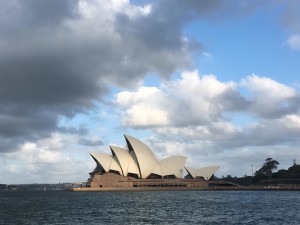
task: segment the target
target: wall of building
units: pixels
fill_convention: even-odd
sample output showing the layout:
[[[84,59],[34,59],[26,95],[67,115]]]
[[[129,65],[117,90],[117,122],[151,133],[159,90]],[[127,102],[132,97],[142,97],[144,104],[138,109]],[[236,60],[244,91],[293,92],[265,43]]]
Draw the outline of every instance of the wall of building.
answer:
[[[121,188],[142,187],[207,187],[209,182],[198,179],[185,179],[181,178],[169,179],[138,179],[130,177],[125,177],[112,173],[106,173],[102,175],[96,175],[98,174],[91,175],[91,177],[88,182],[88,186],[92,188],[103,188],[112,187]]]

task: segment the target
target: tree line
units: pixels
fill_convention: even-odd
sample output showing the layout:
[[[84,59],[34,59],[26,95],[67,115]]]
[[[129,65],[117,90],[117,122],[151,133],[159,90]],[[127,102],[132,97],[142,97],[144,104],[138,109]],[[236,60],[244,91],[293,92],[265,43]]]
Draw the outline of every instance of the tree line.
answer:
[[[271,158],[267,158],[262,165],[261,168],[256,171],[255,170],[254,176],[246,176],[238,178],[239,177],[233,177],[229,175],[228,176],[223,178],[223,179],[228,181],[237,183],[237,184],[249,186],[252,185],[263,185],[269,182],[278,183],[276,184],[283,183],[295,183],[300,184],[300,165],[296,165],[295,159],[293,165],[287,169],[282,169],[278,170],[279,162],[276,160]]]

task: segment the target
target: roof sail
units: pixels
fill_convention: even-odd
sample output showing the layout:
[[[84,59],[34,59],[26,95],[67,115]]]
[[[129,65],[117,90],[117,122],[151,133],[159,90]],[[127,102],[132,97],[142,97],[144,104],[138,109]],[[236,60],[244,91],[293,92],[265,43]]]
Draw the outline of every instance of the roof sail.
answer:
[[[90,153],[90,154],[94,159],[95,161],[99,163],[105,172],[110,172],[108,171],[113,170],[119,172],[121,175],[122,173],[122,171],[120,166],[119,165],[112,156],[107,154],[101,153]]]
[[[139,140],[135,138],[128,135],[124,135],[128,146],[129,151],[138,166],[141,178],[146,178],[150,175],[153,170],[157,165],[159,163],[156,157],[149,147]]]
[[[123,176],[127,176],[129,172],[130,173],[135,174],[139,177],[140,175],[139,170],[137,165],[127,150],[116,146],[110,146],[110,148],[115,158],[116,156],[116,160],[119,164],[121,168]]]
[[[207,166],[209,167],[204,167],[197,170],[196,177],[202,177],[206,180],[209,180],[212,176],[220,167],[218,166]]]
[[[184,156],[173,156],[165,158],[161,160],[160,159],[160,164],[163,165],[162,168],[163,172],[163,176],[172,175],[173,175],[177,178],[181,178],[184,166],[187,158]],[[164,171],[163,168],[166,168],[170,171]]]

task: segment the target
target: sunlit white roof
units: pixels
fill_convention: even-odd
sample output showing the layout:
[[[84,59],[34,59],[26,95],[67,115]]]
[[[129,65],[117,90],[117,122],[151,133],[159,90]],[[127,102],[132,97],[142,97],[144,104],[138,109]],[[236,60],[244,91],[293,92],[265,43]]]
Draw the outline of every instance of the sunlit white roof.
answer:
[[[109,172],[111,170],[118,171],[121,175],[122,173],[122,171],[120,166],[119,165],[112,156],[107,154],[101,153],[90,153],[90,154],[102,167],[105,171],[105,172]]]
[[[197,169],[190,167],[185,167],[185,168],[190,176],[194,178],[201,177],[205,179],[205,180],[209,180],[214,173],[219,169],[219,166],[207,166],[209,167],[205,167],[198,169]]]
[[[172,171],[167,167],[163,164],[162,165],[159,161],[156,166],[154,168],[151,173],[154,174],[158,175],[163,177],[164,176],[172,174]]]
[[[151,174],[155,167],[157,167],[158,161],[156,157],[153,152],[149,149],[149,147],[139,140],[135,138],[128,135],[124,135],[128,146],[128,148],[131,153],[133,157],[133,158],[137,164],[140,172],[141,178],[146,178]]]
[[[138,167],[133,159],[129,153],[128,150],[115,146],[110,146],[110,148],[113,154],[120,166],[121,167],[123,176],[127,176],[129,172],[130,173],[135,174],[139,177],[140,174],[139,173]]]
[[[186,157],[184,156],[173,156],[165,158],[161,160],[160,159],[160,164],[161,164],[163,169],[164,167],[168,168],[168,173],[167,171],[163,171],[164,176],[171,175],[175,175],[176,178],[180,178],[182,175],[183,169],[186,161]]]
[[[189,167],[185,166],[185,168],[188,173],[192,178],[196,178],[197,171],[198,170],[192,167]]]
[[[124,135],[127,144],[128,150],[118,147],[114,146],[110,146],[111,151],[112,155],[101,153],[91,153],[91,155],[97,163],[97,168],[93,171],[106,171],[104,172],[116,171],[123,176],[129,176],[129,174],[134,174],[140,178],[146,178],[153,174],[163,177],[170,176],[174,176],[179,179],[182,176],[183,168],[187,168],[186,169],[189,175],[193,178],[202,177],[206,180],[209,180],[214,173],[219,169],[219,166],[212,166],[196,169],[191,167],[184,167],[186,160],[186,156],[174,156],[168,157],[159,161],[149,147],[139,140],[133,137],[128,135]]]
[[[202,168],[201,168],[197,170],[197,172],[196,176],[199,177],[203,177],[205,180],[209,180],[214,173],[219,169],[219,166],[210,166]]]

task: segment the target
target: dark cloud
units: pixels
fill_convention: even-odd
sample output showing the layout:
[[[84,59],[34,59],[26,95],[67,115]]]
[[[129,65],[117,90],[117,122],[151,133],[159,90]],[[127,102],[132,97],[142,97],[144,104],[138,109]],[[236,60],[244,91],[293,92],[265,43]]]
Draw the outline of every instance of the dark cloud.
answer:
[[[135,6],[122,3],[126,10],[114,10],[111,6],[104,8],[110,1],[86,1],[86,6],[90,6],[96,13],[90,12],[88,16],[78,6],[78,1],[68,0],[53,0],[49,1],[31,0],[13,0],[7,1],[1,0],[0,19],[0,113],[0,138],[1,142],[0,151],[7,151],[14,148],[25,141],[36,140],[42,137],[47,137],[51,132],[60,130],[59,121],[61,117],[71,118],[79,112],[85,112],[93,107],[93,103],[100,100],[109,90],[107,85],[116,85],[124,87],[131,87],[142,80],[144,76],[150,73],[156,73],[164,77],[168,77],[180,69],[192,68],[193,64],[193,56],[201,50],[202,45],[193,39],[187,40],[184,36],[184,25],[197,19],[217,20],[233,14],[233,11],[248,11],[247,7],[251,1],[235,6],[240,10],[235,10],[231,7],[235,1],[226,2],[221,0],[201,1],[194,0],[186,1],[152,1],[152,11],[148,14],[138,13],[133,17],[129,12]],[[67,133],[73,129],[64,129]]]
[[[234,89],[226,89],[226,90],[215,98],[216,104],[220,105],[221,109],[219,110],[226,112],[233,112],[244,111],[249,108],[250,104],[251,106],[251,101],[242,96],[243,95],[236,90]]]
[[[181,40],[181,26],[168,27],[171,23],[165,23],[152,22],[152,13],[148,16],[140,16],[144,22],[152,23],[151,29],[153,33],[137,34],[142,25],[127,19],[126,26],[126,32],[115,24],[106,24],[105,17],[114,16],[114,12],[108,11],[98,12],[104,15],[95,14],[91,21],[86,19],[80,12],[76,1],[60,0],[42,2],[37,0],[15,1],[3,1],[0,13],[0,27],[2,31],[0,37],[0,125],[1,151],[9,151],[25,141],[30,141],[49,136],[52,131],[75,132],[70,128],[61,128],[58,123],[61,116],[71,118],[79,112],[84,112],[94,107],[93,102],[99,100],[108,92],[106,84],[115,84],[123,86],[130,86],[143,78],[147,73],[152,72],[168,75],[177,69],[188,66],[191,61],[188,45]],[[165,36],[168,32],[171,36],[170,45],[162,49],[154,48],[149,42],[165,43]],[[147,35],[152,36],[153,40],[146,40]],[[110,4],[108,1],[101,4]],[[146,32],[145,28],[140,32]],[[155,31],[161,29],[161,33]],[[111,31],[106,33],[106,29]]]
[[[99,146],[103,145],[103,142],[102,141],[97,139],[95,140],[91,139],[81,138],[81,140],[80,138],[78,142],[80,145],[89,146]]]
[[[1,31],[0,37],[10,37],[16,39],[22,38],[25,33],[31,33],[33,29],[37,29],[42,30],[51,26],[53,30],[58,26],[60,26],[61,22],[67,18],[74,18],[76,15],[75,7],[78,1],[76,0],[55,0],[51,1],[27,0],[24,1],[20,0],[13,0],[9,1],[1,0],[0,19],[0,27]]]
[[[294,97],[288,98],[281,101],[273,101],[273,102],[268,99],[261,98],[261,100],[253,100],[249,106],[250,112],[251,112],[259,116],[267,119],[278,118],[279,118],[285,115],[292,114],[297,114],[300,108],[300,96],[296,96]]]
[[[140,72],[146,73],[149,72],[156,72],[161,75],[168,76],[178,69],[188,68],[192,68],[193,64],[192,56],[198,53],[202,48],[201,44],[192,39],[186,40],[183,34],[183,30],[185,25],[190,22],[201,17],[205,17],[220,11],[225,6],[224,2],[220,0],[204,1],[173,1],[155,1],[152,7],[151,15],[142,17],[136,20],[133,19],[128,15],[124,13],[118,13],[115,24],[118,31],[119,31],[127,45],[129,44],[130,48],[128,52],[131,57],[128,60],[128,65],[134,65],[133,59],[140,68]]]
[[[300,23],[299,25],[300,17],[299,10],[300,6],[300,2],[297,0],[277,0],[273,2],[272,2],[275,6],[279,6],[279,7],[283,8],[283,13],[281,19],[281,21],[282,25],[288,28],[293,32],[295,32],[299,33],[300,31]]]
[[[69,129],[59,127],[58,122],[60,115],[70,117],[76,113],[84,110],[83,107],[92,107],[91,100],[98,97],[103,91],[101,85],[97,85],[96,78],[84,79],[85,75],[82,71],[78,70],[73,66],[74,62],[74,56],[72,59],[72,53],[63,48],[64,43],[57,40],[58,31],[64,19],[73,17],[74,5],[75,1],[39,1],[35,0],[21,1],[11,1],[2,1],[0,13],[0,27],[2,31],[0,37],[0,106],[0,136],[1,142],[0,151],[8,151],[16,148],[19,144],[29,140],[32,141],[49,136],[50,132],[56,130],[65,131]]]
[[[25,10],[28,15],[28,21],[31,26],[34,24],[41,26],[41,25],[58,24],[63,20],[66,18],[71,18],[75,17],[76,13],[74,9],[75,9],[78,0],[55,0],[47,1],[31,0],[27,0],[24,4],[24,6]]]
[[[79,56],[71,57],[70,52],[64,53],[59,49],[54,53],[48,51],[48,49],[42,46],[37,50],[41,52],[46,51],[42,54],[29,52],[28,55],[24,54],[14,54],[10,57],[0,61],[1,80],[0,85],[0,102],[1,106],[0,111],[1,136],[4,138],[10,138],[12,142],[12,149],[19,142],[15,140],[36,140],[39,138],[46,137],[50,132],[58,129],[62,131],[58,125],[60,116],[64,116],[70,118],[79,112],[84,112],[89,108],[94,107],[92,101],[100,98],[106,90],[101,82],[99,84],[98,77],[87,74],[88,72],[82,68],[78,68],[72,64],[80,60]],[[57,48],[57,46],[52,47]]]

